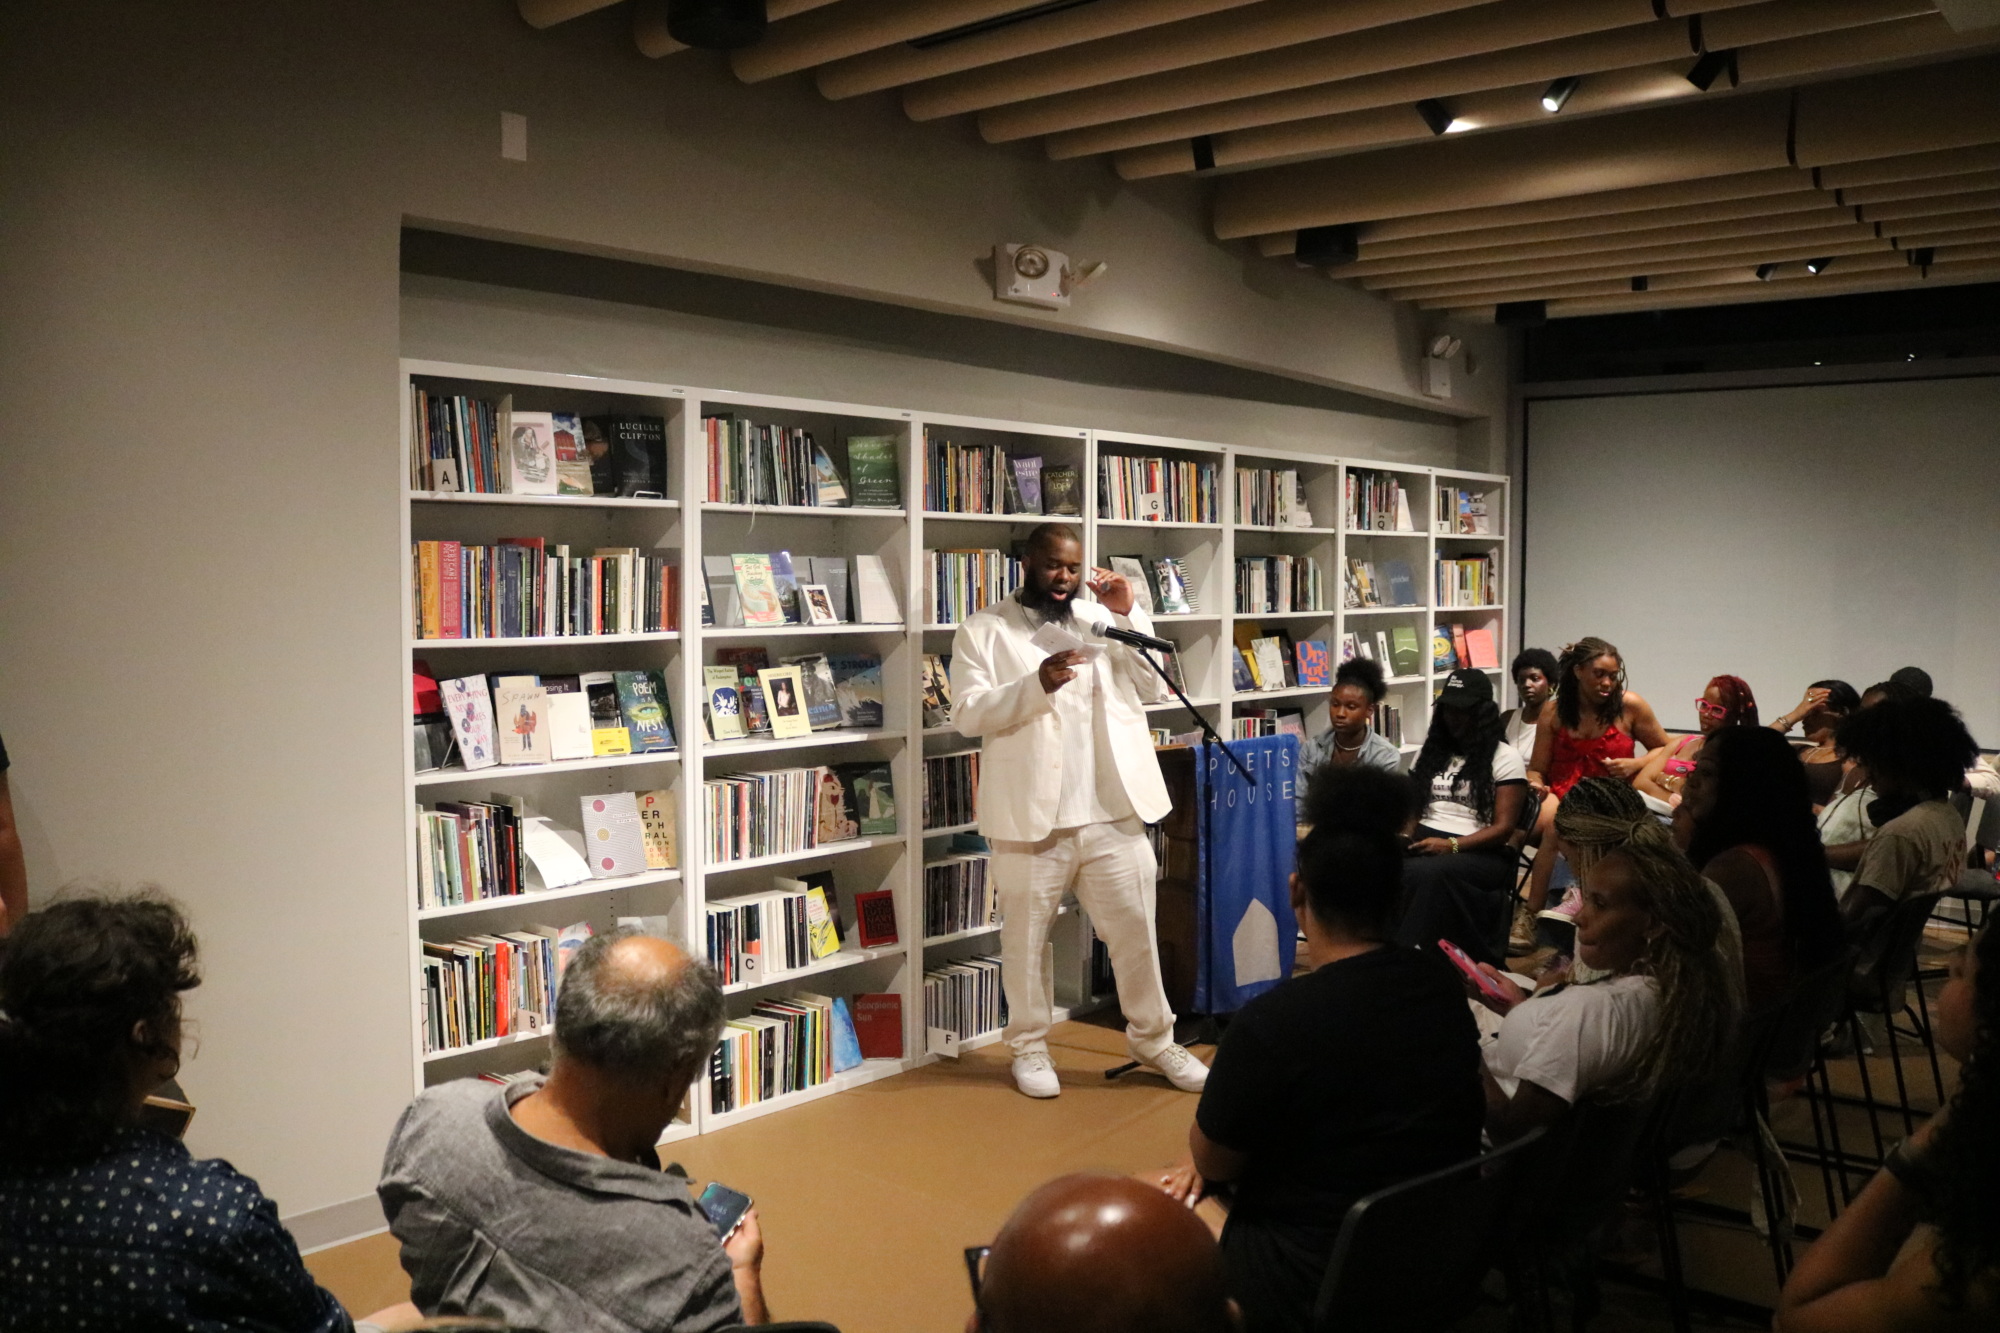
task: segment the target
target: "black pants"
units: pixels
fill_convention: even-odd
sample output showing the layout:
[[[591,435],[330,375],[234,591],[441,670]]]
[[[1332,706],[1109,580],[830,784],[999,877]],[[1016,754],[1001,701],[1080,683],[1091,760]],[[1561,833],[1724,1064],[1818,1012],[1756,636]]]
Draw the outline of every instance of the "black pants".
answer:
[[[1402,946],[1433,945],[1441,938],[1451,941],[1475,960],[1504,967],[1519,854],[1509,847],[1496,852],[1476,851],[1434,856],[1411,856],[1404,861],[1403,888],[1396,939]]]

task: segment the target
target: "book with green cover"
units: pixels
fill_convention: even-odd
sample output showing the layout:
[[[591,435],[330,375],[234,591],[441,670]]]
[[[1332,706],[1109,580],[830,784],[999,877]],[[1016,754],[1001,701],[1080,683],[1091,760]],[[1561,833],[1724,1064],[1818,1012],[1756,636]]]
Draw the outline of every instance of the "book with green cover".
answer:
[[[895,439],[887,436],[851,436],[847,442],[853,507],[898,508],[901,504],[897,473]]]
[[[1401,676],[1420,675],[1424,667],[1416,629],[1407,625],[1397,625],[1391,629],[1391,658],[1394,674]]]
[[[633,753],[651,753],[673,750],[676,744],[669,711],[670,703],[662,672],[655,669],[613,672],[618,701],[631,737],[631,748]]]
[[[1043,512],[1053,516],[1080,516],[1080,494],[1077,469],[1071,466],[1045,467],[1042,474]]]
[[[760,553],[740,553],[729,556],[739,597],[743,624],[747,626],[772,626],[784,624],[786,620],[782,599],[775,580],[770,556]]]

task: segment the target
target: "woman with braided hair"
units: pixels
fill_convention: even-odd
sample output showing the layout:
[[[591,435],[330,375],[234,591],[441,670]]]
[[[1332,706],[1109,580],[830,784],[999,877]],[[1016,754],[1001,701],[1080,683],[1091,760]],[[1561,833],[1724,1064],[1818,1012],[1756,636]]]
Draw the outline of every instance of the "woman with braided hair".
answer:
[[[1577,781],[1590,776],[1612,776],[1630,782],[1645,764],[1635,756],[1635,741],[1653,750],[1667,746],[1668,738],[1648,701],[1626,688],[1625,664],[1616,646],[1592,635],[1565,646],[1559,657],[1553,718],[1538,729],[1534,755],[1528,766],[1530,787],[1543,794],[1541,813],[1532,837],[1546,852],[1557,803]],[[1545,907],[1556,857],[1544,854],[1535,858],[1525,902],[1515,922],[1514,943],[1524,948],[1532,945],[1533,917]]]
[[[1510,1141],[1534,1127],[1552,1123],[1582,1099],[1604,1104],[1644,1102],[1687,1079],[1691,1072],[1714,1068],[1733,1040],[1740,1011],[1740,982],[1730,974],[1719,945],[1725,911],[1651,815],[1627,824],[1623,842],[1593,861],[1584,875],[1577,924],[1577,960],[1602,976],[1593,982],[1557,984],[1530,996],[1489,965],[1480,967],[1500,995],[1481,1002],[1504,1016],[1496,1039],[1485,1051],[1489,1133],[1496,1143]]]
[[[1781,1333],[1873,1333],[1877,1330],[1990,1330],[2000,1323],[2000,929],[1988,925],[1973,942],[1958,949],[1934,1012],[1936,1042],[1961,1063],[1958,1087],[1947,1107],[1891,1152],[1883,1168],[1801,1257],[1781,1295],[1774,1327]]]

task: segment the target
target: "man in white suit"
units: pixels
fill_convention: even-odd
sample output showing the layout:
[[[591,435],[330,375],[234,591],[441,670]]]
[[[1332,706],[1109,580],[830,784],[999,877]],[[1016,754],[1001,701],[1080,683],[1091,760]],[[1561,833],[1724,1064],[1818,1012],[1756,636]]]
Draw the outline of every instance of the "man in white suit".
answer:
[[[1139,650],[1097,638],[1095,630],[1107,624],[1151,634],[1152,625],[1123,576],[1093,569],[1088,585],[1098,602],[1076,600],[1085,582],[1080,543],[1071,528],[1050,522],[1030,534],[1024,584],[1014,595],[973,615],[956,631],[951,669],[954,728],[984,741],[979,829],[992,843],[991,869],[1002,915],[1003,981],[1011,1018],[1006,1031],[1015,1083],[1028,1097],[1055,1097],[1061,1090],[1045,1044],[1053,1010],[1053,983],[1046,966],[1047,942],[1063,896],[1072,891],[1109,949],[1132,1056],[1185,1091],[1200,1091],[1208,1068],[1173,1040],[1174,1015],[1163,991],[1154,928],[1156,861],[1143,827],[1171,809],[1141,704],[1164,697],[1166,689]],[[1049,653],[1031,640],[1051,623],[1102,649]]]

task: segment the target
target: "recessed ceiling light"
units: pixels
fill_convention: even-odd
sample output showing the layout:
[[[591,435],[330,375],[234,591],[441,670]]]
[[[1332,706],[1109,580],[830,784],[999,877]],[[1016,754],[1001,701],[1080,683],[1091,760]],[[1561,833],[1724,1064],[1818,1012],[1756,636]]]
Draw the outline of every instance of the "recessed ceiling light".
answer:
[[[1552,114],[1560,111],[1579,86],[1581,79],[1576,76],[1567,76],[1553,81],[1542,95],[1541,104],[1544,110]]]
[[[1424,99],[1415,103],[1414,109],[1434,135],[1442,135],[1451,129],[1455,118],[1446,106],[1438,99]]]

